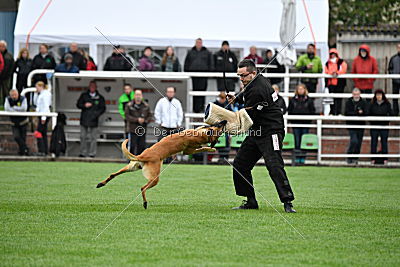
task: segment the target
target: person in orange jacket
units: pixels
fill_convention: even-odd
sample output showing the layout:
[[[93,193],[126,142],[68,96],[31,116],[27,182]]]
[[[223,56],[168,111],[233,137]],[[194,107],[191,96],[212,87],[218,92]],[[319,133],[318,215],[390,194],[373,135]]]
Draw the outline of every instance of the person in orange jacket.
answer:
[[[359,54],[354,59],[352,69],[352,73],[357,74],[377,74],[379,73],[377,61],[375,58],[370,55],[370,48],[367,44],[362,44],[359,49]],[[373,90],[375,78],[354,78],[354,87],[358,88],[364,93],[371,94]]]
[[[326,85],[329,89],[329,93],[343,93],[346,85],[346,79],[340,78],[336,78],[339,75],[347,73],[347,64],[344,60],[340,58],[337,49],[333,48],[329,50],[329,60],[325,63],[325,67],[324,72],[327,74],[333,75],[335,78],[330,78],[326,79]],[[342,113],[342,98],[335,98],[334,103],[331,107],[331,115],[338,115]]]

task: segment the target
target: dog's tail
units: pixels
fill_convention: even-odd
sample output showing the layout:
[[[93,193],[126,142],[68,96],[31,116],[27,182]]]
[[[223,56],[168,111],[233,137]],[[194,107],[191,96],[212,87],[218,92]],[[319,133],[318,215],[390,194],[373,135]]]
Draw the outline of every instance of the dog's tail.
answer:
[[[127,139],[122,143],[121,147],[122,151],[125,156],[126,157],[130,160],[137,160],[136,156],[131,153],[130,152],[127,148],[127,144],[129,140],[130,139]]]

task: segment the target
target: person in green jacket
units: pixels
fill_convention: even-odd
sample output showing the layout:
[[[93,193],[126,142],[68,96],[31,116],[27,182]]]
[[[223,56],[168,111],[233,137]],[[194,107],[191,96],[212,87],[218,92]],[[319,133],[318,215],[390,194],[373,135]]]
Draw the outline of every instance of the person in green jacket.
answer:
[[[124,93],[120,96],[119,101],[118,108],[119,112],[124,120],[125,120],[125,108],[126,104],[134,99],[134,93],[133,88],[131,84],[124,84],[123,91],[124,89]]]
[[[304,73],[322,73],[323,69],[322,67],[322,63],[320,57],[316,56],[315,53],[315,45],[311,43],[307,45],[307,53],[300,56],[296,64],[296,68],[300,71]],[[318,78],[302,78],[300,81],[306,85],[307,89],[310,93],[315,93],[318,82]]]

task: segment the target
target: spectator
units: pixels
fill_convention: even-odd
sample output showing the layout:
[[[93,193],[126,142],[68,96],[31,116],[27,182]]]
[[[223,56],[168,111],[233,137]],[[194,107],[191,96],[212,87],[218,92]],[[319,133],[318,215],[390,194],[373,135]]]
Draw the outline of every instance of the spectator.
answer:
[[[358,55],[354,59],[352,67],[352,73],[357,74],[379,74],[377,60],[370,55],[370,47],[364,44],[360,46]],[[354,78],[354,87],[359,88],[362,93],[371,94],[374,86],[375,78]]]
[[[273,50],[271,49],[267,49],[266,52],[266,57],[264,61],[264,64],[271,66],[271,68],[267,68],[267,72],[270,73],[285,73],[285,67],[279,63],[276,57],[274,58]],[[283,82],[283,78],[269,78],[270,82],[272,85],[274,84],[278,85],[278,88],[283,85],[282,80]],[[276,54],[279,52],[275,51],[275,55]]]
[[[213,60],[211,54],[206,47],[203,46],[202,38],[198,38],[195,42],[195,46],[189,50],[185,59],[184,68],[184,72],[205,72],[212,71],[213,65]],[[192,77],[192,91],[207,91],[207,78],[196,78]],[[204,111],[205,97],[203,96],[193,96],[193,111],[196,113],[200,113]]]
[[[97,85],[95,81],[91,81],[89,84],[89,88],[88,91],[82,93],[80,97],[77,102],[77,108],[82,110],[80,118],[80,153],[79,157],[84,157],[88,156],[94,158],[97,152],[97,136],[98,120],[100,116],[104,113],[106,109],[104,97],[97,91]]]
[[[133,65],[132,62],[129,57],[126,56],[124,48],[118,45],[117,44],[114,48],[112,55],[106,59],[106,62],[103,69],[106,71],[131,71]]]
[[[0,76],[1,74],[4,69],[4,59],[2,53],[0,53]]]
[[[64,54],[61,59],[61,63],[65,63],[65,57],[68,53],[69,54],[73,57],[73,65],[75,65],[78,69],[79,70],[86,70],[86,65],[85,60],[81,53],[80,54],[79,48],[77,43],[71,43],[69,49],[69,51],[65,53]]]
[[[36,55],[33,59],[32,66],[32,70],[39,69],[51,69],[51,70],[55,69],[56,65],[56,63],[54,57],[49,54],[48,51],[48,45],[42,43],[39,47],[39,54]],[[47,84],[47,81],[46,74],[37,74],[33,76],[33,84],[35,84],[39,81],[41,81]]]
[[[256,46],[251,46],[249,50],[250,52],[250,54],[243,59],[251,59],[256,64],[262,64],[264,61],[262,57],[257,55],[257,50]]]
[[[143,101],[143,95],[141,90],[135,90],[134,95],[134,99],[127,104],[125,108],[125,114],[127,123],[127,127],[126,132],[128,131],[130,152],[136,155],[141,154],[144,150],[146,146],[146,128],[151,119],[151,114],[150,109],[148,104]]]
[[[398,43],[397,46],[397,54],[391,57],[388,67],[388,72],[391,74],[400,74],[400,43]],[[400,79],[392,79],[392,93],[395,94],[399,94],[400,88]],[[398,99],[393,99],[393,112],[395,116],[399,115],[399,108]]]
[[[26,143],[26,139],[27,125],[29,121],[26,116],[9,116],[12,123],[12,131],[14,138],[18,145],[19,149],[18,155],[30,155]],[[5,101],[4,107],[5,111],[14,112],[27,112],[27,101],[25,97],[20,95],[17,89],[12,89],[9,94]]]
[[[365,100],[361,98],[361,92],[358,88],[354,88],[352,92],[352,96],[346,101],[345,108],[345,116],[366,116],[368,112],[368,104]],[[364,128],[349,128],[350,141],[348,149],[346,154],[360,154],[364,133]],[[365,121],[347,121],[347,124],[354,125],[365,125]],[[358,158],[348,158],[346,162],[350,164],[354,163],[357,164]]]
[[[0,74],[0,97],[2,101],[0,103],[4,103],[5,99],[8,95],[12,85],[13,74],[14,70],[14,60],[13,56],[9,53],[7,49],[7,45],[6,41],[2,40],[0,42],[0,52],[2,55],[4,63],[4,65],[3,69]]]
[[[124,84],[123,91],[124,89],[124,93],[120,96],[119,101],[118,108],[119,112],[124,120],[125,120],[125,105],[134,99],[134,93],[132,85],[127,83],[128,84]]]
[[[40,81],[35,84],[36,90],[34,97],[34,102],[36,106],[36,112],[45,113],[50,113],[50,107],[52,104],[52,96],[50,92],[45,88],[45,83]],[[35,131],[34,135],[37,139],[38,151],[38,156],[44,156],[48,154],[48,140],[47,136],[48,124],[51,118],[44,116],[39,117],[37,130]]]
[[[168,46],[165,51],[161,62],[161,70],[165,72],[180,72],[181,70],[181,66],[177,57],[175,56],[173,47],[172,46]]]
[[[97,70],[97,67],[92,57],[83,49],[79,49],[79,53],[83,56],[85,65],[86,67],[82,70],[95,71]]]
[[[73,73],[77,73],[79,72],[79,68],[73,64],[73,57],[72,55],[67,53],[67,54],[64,55],[64,63],[62,63],[56,66],[55,71],[56,72]]]
[[[29,53],[28,49],[24,48],[22,48],[19,53],[17,61],[15,63],[14,70],[17,74],[17,76],[16,87],[20,94],[24,88],[27,88],[27,79],[28,75],[32,69],[32,59],[29,58]]]
[[[377,89],[374,94],[374,96],[371,102],[368,115],[373,116],[392,116],[393,114],[390,102],[387,99],[383,90]],[[371,154],[375,154],[379,153],[377,150],[378,141],[378,137],[380,136],[381,142],[381,149],[380,154],[388,154],[388,145],[387,143],[389,131],[388,129],[370,129],[371,139]],[[385,126],[389,125],[389,121],[370,121],[371,125],[376,125]],[[372,158],[372,164],[376,164],[382,160],[382,158]],[[387,158],[383,158],[385,165],[387,162]]]
[[[300,71],[304,73],[322,73],[322,65],[321,60],[317,55],[316,57],[315,45],[310,43],[307,47],[307,53],[300,56],[296,64],[296,68]],[[317,88],[318,80],[317,78],[302,78],[301,81],[306,87],[310,93],[315,93]]]
[[[288,114],[291,115],[315,115],[315,110],[314,103],[312,99],[308,97],[308,92],[307,88],[304,84],[300,84],[296,87],[295,96],[289,101]],[[299,127],[294,127],[293,130],[295,138],[295,146],[296,150],[300,150],[301,140],[303,134],[307,134],[309,132],[309,128]],[[295,123],[298,124],[309,124],[312,122],[309,120],[296,120]],[[296,158],[296,163],[300,163],[303,164],[306,157],[300,156]]]
[[[329,89],[329,93],[343,93],[346,85],[346,79],[338,79],[337,76],[343,74],[347,73],[347,64],[344,60],[340,58],[337,49],[333,48],[329,50],[329,59],[325,65],[325,73],[335,76],[332,78],[326,79],[326,85]],[[334,103],[331,107],[331,114],[338,115],[342,113],[342,98],[335,98]]]
[[[277,97],[275,101],[276,103],[280,108],[282,112],[282,114],[286,114],[287,110],[286,104],[285,101],[281,95],[279,95],[280,88],[279,87],[277,84],[273,84],[272,87],[273,88],[275,92]]]
[[[214,54],[215,71],[220,72],[236,72],[238,62],[236,57],[234,53],[230,49],[228,41],[223,41],[220,50]],[[226,80],[222,78],[217,78],[217,89],[220,91],[225,91],[225,81],[227,89],[231,92],[235,90],[235,85],[238,78],[226,78]]]
[[[154,71],[155,69],[154,61],[153,61],[152,57],[153,49],[149,46],[144,49],[143,55],[139,60],[139,65],[138,69],[141,71]]]

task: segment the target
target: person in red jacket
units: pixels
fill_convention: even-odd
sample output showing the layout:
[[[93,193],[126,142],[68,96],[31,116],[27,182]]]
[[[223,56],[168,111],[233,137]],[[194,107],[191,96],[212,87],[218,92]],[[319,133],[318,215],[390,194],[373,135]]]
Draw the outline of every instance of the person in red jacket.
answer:
[[[345,74],[347,71],[347,64],[344,60],[340,58],[337,49],[333,48],[329,50],[329,59],[326,63],[324,72],[332,75],[336,78],[332,78],[326,79],[326,85],[329,89],[329,93],[343,93],[346,85],[346,79],[339,79],[335,77],[341,74]],[[334,98],[334,103],[331,107],[331,114],[338,115],[342,113],[342,99],[338,98]]]
[[[250,54],[243,59],[250,59],[256,64],[263,64],[264,60],[262,57],[257,55],[257,50],[256,46],[251,46],[249,50],[250,52]]]
[[[3,56],[0,52],[0,74],[1,74],[4,68],[4,61]]]
[[[377,60],[370,55],[370,48],[367,44],[360,45],[358,56],[355,57],[352,68],[352,73],[357,74],[379,74]],[[374,86],[375,79],[371,78],[354,78],[354,87],[358,88],[363,92],[361,93],[366,93],[371,94]]]

